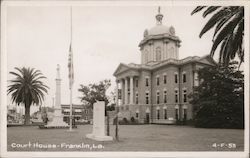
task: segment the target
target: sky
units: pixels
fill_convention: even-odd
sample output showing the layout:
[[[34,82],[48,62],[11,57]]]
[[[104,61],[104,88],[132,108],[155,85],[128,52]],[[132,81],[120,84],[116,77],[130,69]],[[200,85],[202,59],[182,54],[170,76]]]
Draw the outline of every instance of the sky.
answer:
[[[143,39],[143,33],[145,29],[150,29],[156,25],[156,21],[155,16],[157,13],[158,6],[74,6],[72,9],[72,42],[74,61],[74,72],[75,80],[73,88],[73,103],[80,104],[80,94],[78,90],[80,84],[87,85],[91,83],[96,83],[105,79],[111,79],[112,85],[108,91],[108,94],[115,89],[115,77],[112,75],[120,63],[140,63],[140,50],[138,46],[139,42]],[[55,93],[56,64],[61,65],[61,86],[62,104],[69,104],[68,59],[70,39],[70,6],[8,6],[7,11],[7,68],[8,72],[13,71],[15,67],[31,67],[40,70],[47,78],[43,82],[50,87],[42,106],[52,106],[52,99]],[[198,35],[208,19],[203,19],[201,14],[189,15],[196,6],[161,6],[161,13],[164,15],[163,20],[163,25],[174,27],[176,34],[182,41],[179,51],[179,58],[181,59],[190,56],[203,56],[209,53],[212,43],[212,30],[199,39]],[[14,79],[12,75],[8,74],[8,80]],[[10,103],[9,95],[8,102]]]

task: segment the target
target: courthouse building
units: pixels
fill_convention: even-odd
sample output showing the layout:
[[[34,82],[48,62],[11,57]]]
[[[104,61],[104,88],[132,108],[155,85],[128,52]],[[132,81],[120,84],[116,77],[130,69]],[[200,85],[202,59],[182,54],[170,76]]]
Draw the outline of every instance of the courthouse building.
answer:
[[[210,66],[215,64],[214,60],[208,55],[203,57],[191,56],[183,59],[179,59],[179,49],[181,41],[177,35],[173,26],[168,27],[162,24],[163,15],[161,14],[159,9],[156,18],[156,26],[148,30],[146,29],[144,32],[143,38],[139,44],[141,56],[141,64],[136,64],[132,63],[128,64],[121,63],[113,74],[116,78],[117,86],[121,88],[118,100],[119,105],[119,109],[122,118],[126,118],[129,120],[133,117],[141,123],[153,123],[172,124],[176,122],[176,120],[188,120],[193,119],[192,106],[189,102],[188,95],[193,92],[194,87],[199,85],[197,70],[205,66]]]

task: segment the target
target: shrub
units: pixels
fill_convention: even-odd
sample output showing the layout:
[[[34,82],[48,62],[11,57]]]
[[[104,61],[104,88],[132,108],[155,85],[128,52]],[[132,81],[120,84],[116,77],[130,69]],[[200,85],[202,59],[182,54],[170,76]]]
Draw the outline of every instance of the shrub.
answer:
[[[123,122],[125,123],[129,123],[128,122],[127,118],[123,118]]]

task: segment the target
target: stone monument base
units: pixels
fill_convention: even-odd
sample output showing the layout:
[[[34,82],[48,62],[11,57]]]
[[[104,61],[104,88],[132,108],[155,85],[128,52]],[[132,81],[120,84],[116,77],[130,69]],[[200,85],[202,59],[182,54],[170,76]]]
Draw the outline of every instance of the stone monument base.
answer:
[[[106,135],[102,136],[95,135],[91,133],[92,134],[87,134],[86,137],[90,139],[92,139],[98,141],[112,141],[113,139],[113,137],[109,136],[104,136]]]
[[[50,123],[49,121],[47,125],[44,126],[47,128],[69,128],[69,125],[68,124],[64,122],[62,117],[54,117],[52,121]]]
[[[93,106],[93,129],[91,134],[87,134],[86,137],[90,139],[92,139],[98,141],[112,141],[113,139],[114,138],[110,136],[106,136],[105,131],[105,102],[103,101],[97,101]]]

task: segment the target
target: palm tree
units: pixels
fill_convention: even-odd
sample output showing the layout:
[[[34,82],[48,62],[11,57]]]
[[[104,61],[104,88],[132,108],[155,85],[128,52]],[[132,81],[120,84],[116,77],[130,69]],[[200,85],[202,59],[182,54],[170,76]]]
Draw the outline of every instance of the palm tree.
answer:
[[[33,68],[28,68],[22,67],[24,68],[19,68],[15,67],[15,70],[19,71],[17,72],[10,72],[10,74],[14,75],[16,79],[10,80],[11,84],[8,87],[8,94],[12,93],[11,94],[11,97],[12,103],[14,102],[18,105],[22,103],[25,105],[25,120],[24,124],[26,125],[30,123],[30,106],[33,104],[39,105],[44,99],[44,92],[47,93],[48,86],[44,85],[42,81],[39,80],[47,78],[45,77],[44,77],[42,73],[38,70],[36,70]]]
[[[243,41],[244,35],[244,7],[242,6],[229,6],[231,7],[223,6],[198,6],[192,11],[191,15],[201,11],[202,10],[206,9],[203,13],[203,18],[210,14],[212,16],[211,17],[205,25],[201,31],[199,37],[201,38],[203,34],[215,27],[213,38],[213,44],[211,50],[210,55],[213,56],[218,46],[220,45],[219,58],[219,62],[225,65],[228,65],[230,61],[234,59],[236,55],[238,55],[240,62],[239,67],[242,62],[244,62],[244,45]]]

